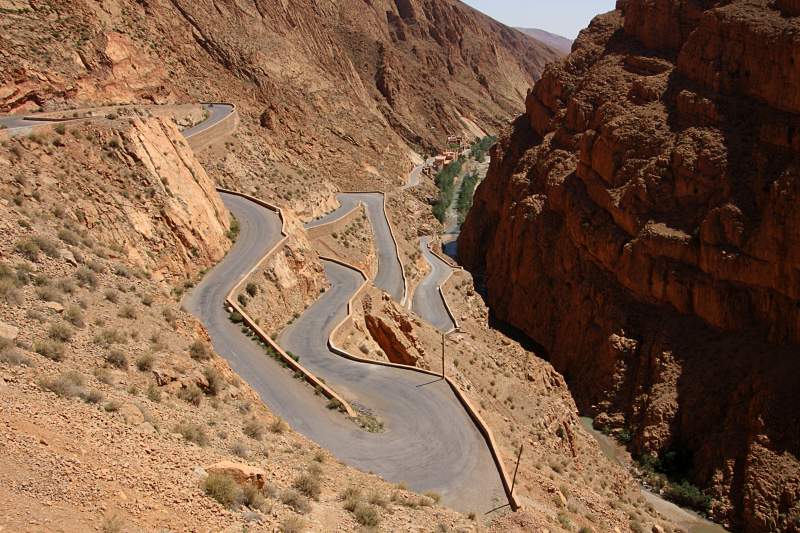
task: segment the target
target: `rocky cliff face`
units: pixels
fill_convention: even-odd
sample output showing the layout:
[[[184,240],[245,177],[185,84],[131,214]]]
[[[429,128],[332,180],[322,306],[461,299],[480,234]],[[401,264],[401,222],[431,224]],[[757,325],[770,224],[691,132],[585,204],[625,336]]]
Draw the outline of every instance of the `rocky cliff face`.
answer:
[[[463,263],[484,274],[489,302],[500,318],[518,326],[544,347],[555,367],[565,375],[583,411],[634,429],[633,451],[661,454],[671,449],[691,452],[691,478],[715,494],[714,514],[742,531],[797,531],[800,526],[800,428],[796,414],[800,343],[800,172],[800,25],[796,2],[739,1],[627,0],[583,31],[567,61],[550,66],[527,98],[527,111],[495,148],[488,178],[480,187],[458,245]]]
[[[172,0],[111,0],[101,3],[82,1],[18,2],[3,7],[0,31],[0,112],[23,112],[42,107],[49,109],[109,102],[175,102],[223,100],[238,104],[243,121],[240,135],[262,157],[282,167],[272,173],[303,169],[317,180],[328,178],[342,188],[395,186],[410,166],[411,151],[428,152],[445,143],[447,133],[466,131],[473,122],[485,130],[496,130],[522,109],[526,90],[540,75],[546,63],[559,57],[553,50],[453,0],[347,0],[338,2],[306,0],[204,1]]]
[[[213,183],[174,124],[164,118],[144,117],[132,112],[129,117],[106,123],[53,131],[45,129],[25,138],[9,139],[0,135],[2,145],[11,147],[11,157],[0,153],[0,169],[10,182],[12,176],[35,175],[37,184],[47,189],[47,193],[39,191],[36,196],[54,195],[49,200],[60,207],[58,216],[67,224],[78,224],[110,247],[109,254],[118,259],[122,258],[157,280],[164,278],[190,278],[219,261],[231,246],[227,234],[231,218],[216,191]]]

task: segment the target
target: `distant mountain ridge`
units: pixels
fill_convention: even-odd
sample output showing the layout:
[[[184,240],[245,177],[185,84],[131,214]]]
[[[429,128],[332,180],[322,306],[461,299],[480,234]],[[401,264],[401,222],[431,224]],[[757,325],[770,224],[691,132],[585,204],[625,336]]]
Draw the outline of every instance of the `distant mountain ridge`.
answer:
[[[568,55],[571,51],[573,40],[536,28],[517,28],[518,30],[531,36],[548,46],[565,55]]]

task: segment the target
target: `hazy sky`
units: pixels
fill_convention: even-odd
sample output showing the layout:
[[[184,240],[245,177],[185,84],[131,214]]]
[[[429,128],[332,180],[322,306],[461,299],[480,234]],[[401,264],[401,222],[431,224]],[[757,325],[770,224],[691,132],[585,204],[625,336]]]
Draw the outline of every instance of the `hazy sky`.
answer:
[[[615,0],[462,0],[467,4],[483,12],[508,26],[517,27],[530,27],[539,28],[571,39],[575,38],[580,30],[587,26],[590,21],[595,15],[613,10],[616,3]]]

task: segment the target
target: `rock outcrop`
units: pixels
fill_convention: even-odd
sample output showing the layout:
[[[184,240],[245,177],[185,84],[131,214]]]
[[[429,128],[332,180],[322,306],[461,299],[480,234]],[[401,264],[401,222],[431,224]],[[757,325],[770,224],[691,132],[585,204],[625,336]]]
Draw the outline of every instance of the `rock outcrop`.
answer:
[[[715,495],[713,514],[743,532],[797,531],[800,514],[800,428],[796,414],[800,343],[800,92],[800,19],[793,15],[796,2],[738,1],[630,0],[618,2],[617,10],[594,19],[563,63],[550,65],[527,99],[527,110],[495,148],[487,179],[479,188],[458,245],[463,264],[484,277],[489,302],[498,317],[518,327],[539,343],[570,385],[582,410],[631,427],[634,453],[684,452],[693,459],[687,475]]]

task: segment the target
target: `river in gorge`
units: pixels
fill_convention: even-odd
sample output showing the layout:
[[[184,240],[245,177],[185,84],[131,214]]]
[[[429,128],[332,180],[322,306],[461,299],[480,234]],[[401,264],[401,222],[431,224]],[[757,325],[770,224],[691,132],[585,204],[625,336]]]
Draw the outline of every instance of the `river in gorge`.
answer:
[[[709,521],[694,512],[680,507],[641,486],[642,496],[662,515],[689,533],[728,533],[728,530],[717,524]],[[581,417],[581,423],[588,432],[596,439],[603,454],[610,460],[625,466],[629,458],[628,451],[614,439],[595,429],[592,424],[592,419],[588,417]]]

